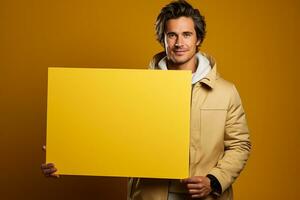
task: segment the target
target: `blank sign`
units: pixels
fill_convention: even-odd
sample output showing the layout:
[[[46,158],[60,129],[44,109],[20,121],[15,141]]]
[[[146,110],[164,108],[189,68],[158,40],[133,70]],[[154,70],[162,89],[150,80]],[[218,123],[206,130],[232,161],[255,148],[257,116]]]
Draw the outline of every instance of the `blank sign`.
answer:
[[[189,147],[191,79],[192,75],[190,71],[137,70],[125,69],[48,68],[48,96],[47,119],[47,144],[46,161],[55,163],[59,174],[72,175],[135,177],[178,179],[189,177]]]

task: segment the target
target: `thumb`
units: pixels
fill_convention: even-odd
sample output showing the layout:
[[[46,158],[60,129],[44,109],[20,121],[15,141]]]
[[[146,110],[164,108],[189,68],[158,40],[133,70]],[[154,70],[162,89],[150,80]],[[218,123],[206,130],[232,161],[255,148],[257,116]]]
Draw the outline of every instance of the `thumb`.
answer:
[[[44,152],[45,151],[46,153],[46,146],[44,144],[42,148]]]

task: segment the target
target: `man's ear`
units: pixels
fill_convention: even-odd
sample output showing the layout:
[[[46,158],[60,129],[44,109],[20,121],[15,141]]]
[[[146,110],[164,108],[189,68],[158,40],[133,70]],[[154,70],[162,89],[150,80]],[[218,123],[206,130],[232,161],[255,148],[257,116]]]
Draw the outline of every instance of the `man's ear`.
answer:
[[[201,40],[199,39],[197,39],[196,46],[200,46]]]

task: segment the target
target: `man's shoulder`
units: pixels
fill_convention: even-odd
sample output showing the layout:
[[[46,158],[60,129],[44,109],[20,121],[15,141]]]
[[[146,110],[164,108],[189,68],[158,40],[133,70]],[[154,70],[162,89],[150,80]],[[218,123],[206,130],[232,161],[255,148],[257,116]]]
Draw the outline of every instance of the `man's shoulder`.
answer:
[[[230,88],[234,87],[234,83],[228,80],[223,78],[223,76],[222,78],[218,72],[216,80],[216,87],[218,87],[222,89],[232,89]]]
[[[237,92],[236,89],[235,83],[226,79],[222,78],[219,73],[217,73],[216,78],[214,84],[214,88],[213,86],[212,92],[218,94],[219,97],[223,96],[225,99],[226,97],[230,98],[230,96],[234,95],[235,92]]]
[[[156,69],[158,65],[158,62],[167,55],[166,54],[163,50],[162,52],[160,52],[154,55],[149,64],[149,67],[147,68],[152,69]]]

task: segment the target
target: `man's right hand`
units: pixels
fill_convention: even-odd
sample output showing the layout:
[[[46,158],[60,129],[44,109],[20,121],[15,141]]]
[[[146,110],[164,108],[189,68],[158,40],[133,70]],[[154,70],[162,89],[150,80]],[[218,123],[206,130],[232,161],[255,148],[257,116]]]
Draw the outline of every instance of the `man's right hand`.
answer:
[[[43,174],[44,174],[44,176],[48,177],[59,178],[59,174],[54,173],[57,171],[57,168],[56,168],[54,163],[45,163],[41,165],[41,169]],[[46,146],[43,146],[43,150],[46,151]]]

